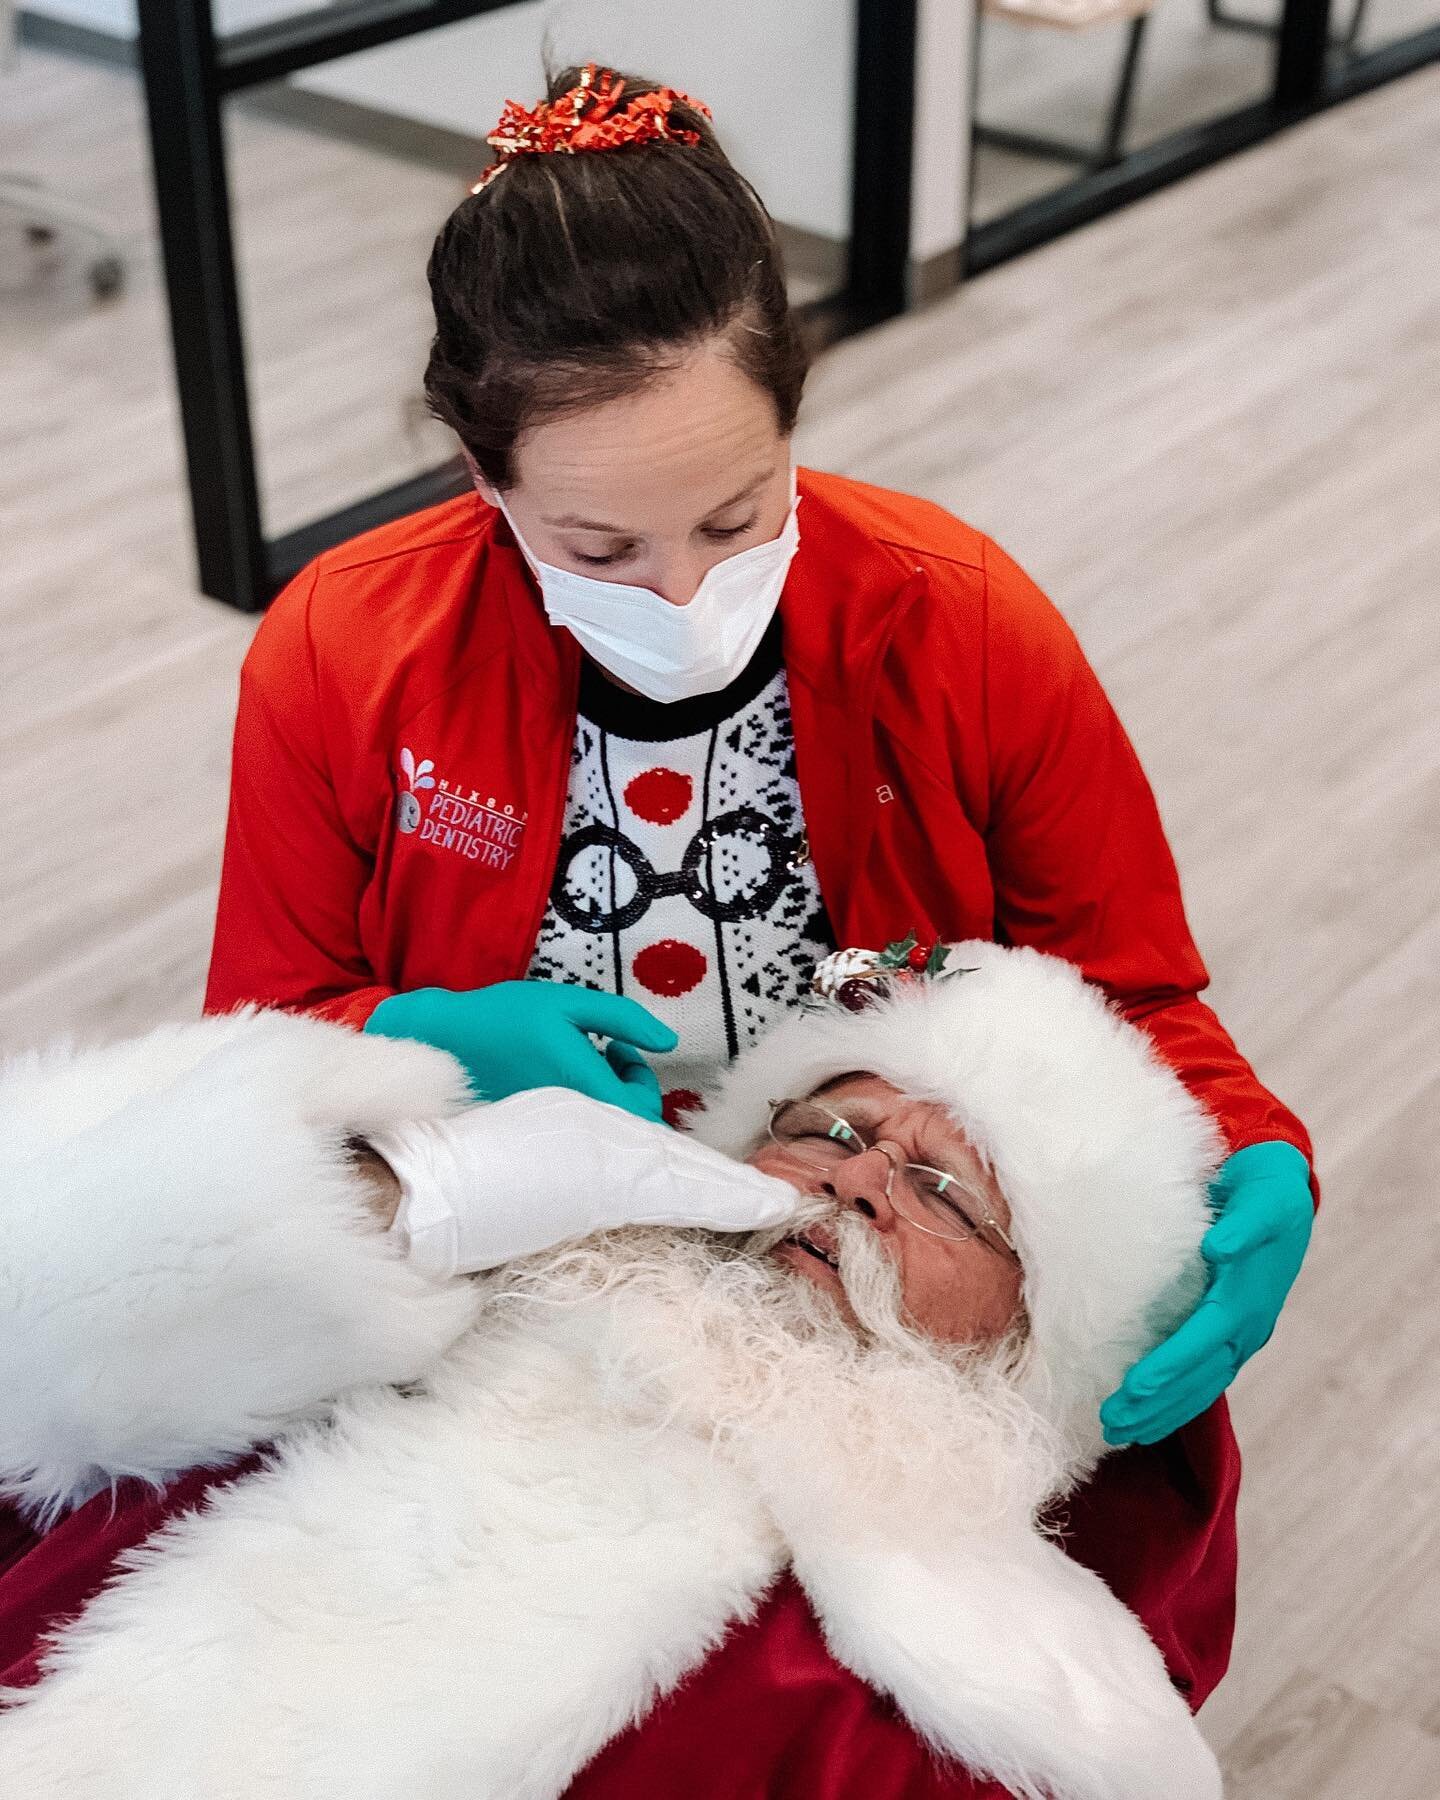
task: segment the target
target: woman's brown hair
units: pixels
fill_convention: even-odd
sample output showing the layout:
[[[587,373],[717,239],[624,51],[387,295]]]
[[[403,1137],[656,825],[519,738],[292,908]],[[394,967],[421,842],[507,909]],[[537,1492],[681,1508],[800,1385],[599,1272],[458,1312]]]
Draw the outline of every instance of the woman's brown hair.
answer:
[[[427,269],[436,326],[424,379],[429,411],[452,428],[484,477],[501,490],[513,484],[513,448],[522,431],[548,418],[632,393],[706,339],[722,334],[735,361],[773,400],[779,431],[788,436],[798,412],[808,356],[788,301],[775,227],[754,189],[729,162],[704,114],[678,101],[669,115],[673,124],[701,134],[697,144],[663,142],[604,151],[515,156],[501,174],[457,205],[436,238]],[[567,67],[548,78],[552,102],[580,82],[580,69]],[[643,94],[659,84],[627,74],[626,94]]]

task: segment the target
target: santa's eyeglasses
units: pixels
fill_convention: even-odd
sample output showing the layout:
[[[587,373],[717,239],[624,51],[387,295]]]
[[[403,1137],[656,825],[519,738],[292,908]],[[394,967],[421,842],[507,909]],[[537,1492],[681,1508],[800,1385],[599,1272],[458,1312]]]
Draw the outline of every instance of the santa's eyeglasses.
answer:
[[[907,1223],[926,1234],[954,1240],[977,1238],[997,1253],[1017,1263],[1021,1261],[1014,1245],[975,1186],[949,1171],[901,1160],[893,1147],[881,1142],[873,1143],[839,1114],[815,1100],[790,1098],[770,1101],[769,1138],[783,1151],[808,1167],[827,1172],[873,1148],[879,1148],[889,1164],[886,1185],[886,1197]]]

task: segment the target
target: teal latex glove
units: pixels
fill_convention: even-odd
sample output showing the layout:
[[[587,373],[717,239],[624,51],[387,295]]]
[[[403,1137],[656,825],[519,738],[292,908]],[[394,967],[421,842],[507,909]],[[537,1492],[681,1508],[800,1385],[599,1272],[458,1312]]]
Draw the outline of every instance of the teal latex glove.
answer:
[[[675,1032],[634,1000],[580,986],[540,980],[513,980],[463,992],[434,987],[391,995],[375,1008],[363,1029],[377,1035],[415,1039],[451,1052],[464,1066],[477,1097],[493,1101],[537,1086],[564,1086],[658,1122],[662,1117],[660,1085],[640,1051],[669,1052],[679,1043]],[[592,1032],[611,1040],[603,1054],[592,1039]]]
[[[1242,1365],[1268,1341],[1304,1257],[1314,1220],[1308,1165],[1302,1153],[1287,1143],[1267,1141],[1244,1148],[1224,1161],[1209,1189],[1216,1218],[1199,1247],[1210,1268],[1207,1290],[1195,1311],[1169,1338],[1135,1365],[1099,1411],[1105,1439],[1109,1444],[1152,1443],[1172,1433],[1207,1409],[1229,1386]]]

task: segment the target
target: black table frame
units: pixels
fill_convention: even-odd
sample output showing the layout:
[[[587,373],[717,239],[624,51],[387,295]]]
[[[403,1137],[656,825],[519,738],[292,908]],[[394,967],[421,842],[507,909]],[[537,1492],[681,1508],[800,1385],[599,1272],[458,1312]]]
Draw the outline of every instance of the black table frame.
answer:
[[[245,611],[258,611],[314,554],[358,532],[464,491],[466,477],[457,459],[270,540],[263,529],[233,242],[221,107],[232,96],[338,57],[498,10],[515,0],[347,0],[217,40],[209,0],[139,0],[140,50],[199,576],[202,592]],[[1352,56],[1338,72],[1328,65],[1330,0],[1285,0],[1277,31],[1273,91],[1265,102],[1173,135],[970,232],[959,253],[946,260],[946,283],[976,274],[1263,139],[1327,107],[1440,58],[1440,26],[1369,55]],[[855,0],[856,61],[850,231],[845,282],[839,294],[800,309],[817,348],[872,325],[935,293],[935,283],[910,263],[910,236],[918,0]]]
[[[140,50],[200,585],[204,593],[247,611],[260,610],[283,584],[321,550],[370,527],[464,491],[466,476],[457,459],[271,540],[264,534],[246,369],[221,110],[231,96],[326,61],[500,9],[514,0],[352,0],[217,39],[209,0],[140,0]],[[846,281],[840,295],[801,309],[817,347],[890,316],[905,306],[910,225],[911,151],[915,42],[915,0],[857,0],[857,65],[867,76],[856,84],[851,234]]]

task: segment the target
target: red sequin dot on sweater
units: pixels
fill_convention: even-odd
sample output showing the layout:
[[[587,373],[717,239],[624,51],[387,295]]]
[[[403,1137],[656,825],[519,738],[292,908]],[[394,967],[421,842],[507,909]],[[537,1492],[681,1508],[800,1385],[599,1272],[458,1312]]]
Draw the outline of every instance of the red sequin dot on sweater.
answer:
[[[674,1128],[683,1128],[683,1114],[701,1109],[702,1096],[693,1090],[684,1087],[665,1091],[662,1097],[662,1115],[665,1123]]]
[[[694,946],[668,937],[639,950],[633,959],[632,968],[635,977],[646,990],[659,996],[676,997],[689,992],[703,980],[708,966],[705,956]]]
[[[626,804],[638,817],[650,823],[662,825],[672,823],[688,810],[693,796],[693,781],[690,775],[669,768],[657,767],[643,771],[626,785],[623,795]]]

